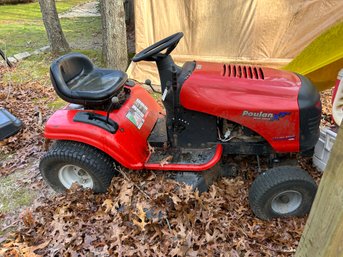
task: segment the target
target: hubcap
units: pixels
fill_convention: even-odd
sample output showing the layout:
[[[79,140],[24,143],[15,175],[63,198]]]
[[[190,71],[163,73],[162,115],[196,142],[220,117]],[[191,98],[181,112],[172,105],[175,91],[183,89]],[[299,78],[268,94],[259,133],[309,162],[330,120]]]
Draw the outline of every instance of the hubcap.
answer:
[[[298,208],[299,208],[302,202],[302,194],[297,191],[292,190],[288,190],[280,193],[276,195],[273,199],[271,203],[271,207],[274,212],[281,214],[285,214],[290,213],[294,211]]]
[[[73,183],[77,183],[83,187],[86,188],[93,188],[93,180],[91,176],[84,170],[78,166],[74,165],[66,165],[62,167],[61,167],[58,172],[58,177],[60,181],[65,188],[69,189]]]

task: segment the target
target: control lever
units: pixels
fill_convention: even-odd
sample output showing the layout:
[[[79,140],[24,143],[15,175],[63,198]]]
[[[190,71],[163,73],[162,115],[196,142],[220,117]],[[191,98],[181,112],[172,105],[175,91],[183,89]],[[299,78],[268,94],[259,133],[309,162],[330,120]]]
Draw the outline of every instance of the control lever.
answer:
[[[0,55],[5,61],[10,68],[14,67],[13,66],[11,62],[9,61],[4,52],[0,49]]]
[[[155,90],[153,87],[150,79],[146,79],[145,84],[151,88],[154,93],[163,94],[160,92]]]
[[[119,98],[115,96],[111,98],[111,102],[107,111],[106,122],[107,123],[111,125],[109,122],[109,117],[110,113],[112,110],[114,106],[114,105],[119,103]]]

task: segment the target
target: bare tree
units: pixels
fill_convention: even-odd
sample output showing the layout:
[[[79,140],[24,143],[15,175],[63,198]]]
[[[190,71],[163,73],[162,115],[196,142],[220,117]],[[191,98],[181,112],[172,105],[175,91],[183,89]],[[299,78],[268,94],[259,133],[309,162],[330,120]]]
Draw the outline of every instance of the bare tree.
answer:
[[[58,53],[70,51],[70,48],[66,40],[61,27],[56,8],[55,0],[39,0],[40,7],[42,14],[43,21],[47,34],[52,53],[56,54]]]
[[[126,70],[128,62],[127,47],[126,25],[125,23],[124,0],[101,0],[100,4],[102,20],[103,48],[103,56],[106,66],[113,69]]]

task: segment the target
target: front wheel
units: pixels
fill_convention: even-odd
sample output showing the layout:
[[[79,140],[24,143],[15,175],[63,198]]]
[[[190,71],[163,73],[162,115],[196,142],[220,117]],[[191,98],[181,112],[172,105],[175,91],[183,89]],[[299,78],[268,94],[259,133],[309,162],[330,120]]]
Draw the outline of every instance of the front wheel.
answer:
[[[40,162],[39,168],[42,175],[45,180],[55,191],[60,192],[70,188],[73,183],[76,183],[85,188],[90,188],[96,192],[105,192],[110,184],[112,179],[116,172],[114,168],[114,162],[112,158],[99,150],[91,146],[77,142],[69,141],[57,141],[43,157]]]
[[[301,169],[297,167],[287,166],[273,168],[263,173],[256,178],[249,191],[249,200],[251,208],[256,216],[264,220],[281,217],[300,216],[304,216],[309,212],[317,190],[317,185],[311,176]]]

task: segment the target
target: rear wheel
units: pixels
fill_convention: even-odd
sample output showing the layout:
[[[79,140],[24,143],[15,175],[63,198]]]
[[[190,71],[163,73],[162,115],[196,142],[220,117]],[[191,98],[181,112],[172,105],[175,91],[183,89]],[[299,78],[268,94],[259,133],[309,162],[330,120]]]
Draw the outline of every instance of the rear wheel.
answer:
[[[39,167],[42,175],[46,182],[56,191],[61,192],[70,188],[73,183],[77,183],[83,187],[90,188],[96,192],[105,192],[110,184],[113,177],[116,173],[113,159],[99,150],[91,146],[77,142],[69,141],[57,141],[41,159]]]
[[[260,218],[266,220],[279,217],[302,216],[306,215],[310,210],[317,189],[317,185],[311,176],[301,169],[297,167],[287,166],[273,168],[259,175],[253,183],[249,192],[249,199],[250,205],[255,215]]]

